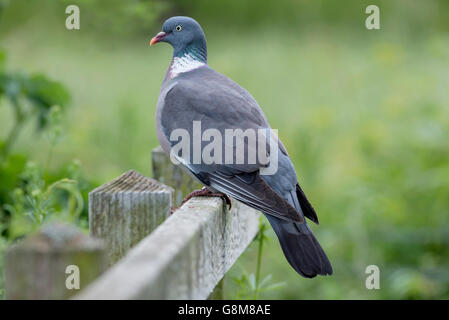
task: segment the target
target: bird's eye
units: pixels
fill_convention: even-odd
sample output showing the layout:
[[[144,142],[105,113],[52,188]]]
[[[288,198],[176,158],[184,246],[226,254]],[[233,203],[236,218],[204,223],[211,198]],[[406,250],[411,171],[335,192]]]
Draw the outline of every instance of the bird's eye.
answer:
[[[177,25],[175,28],[175,30],[179,32],[180,31],[182,30],[182,26],[181,25]]]

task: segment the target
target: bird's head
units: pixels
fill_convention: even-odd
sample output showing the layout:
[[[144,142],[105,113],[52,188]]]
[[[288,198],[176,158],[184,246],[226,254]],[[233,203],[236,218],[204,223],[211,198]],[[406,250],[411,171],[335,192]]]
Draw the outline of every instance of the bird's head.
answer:
[[[165,21],[162,27],[162,31],[150,40],[150,46],[160,42],[166,42],[172,45],[174,49],[174,56],[181,56],[187,53],[192,53],[200,55],[205,61],[207,56],[206,41],[204,33],[199,23],[190,17],[180,16],[176,16],[170,18]]]

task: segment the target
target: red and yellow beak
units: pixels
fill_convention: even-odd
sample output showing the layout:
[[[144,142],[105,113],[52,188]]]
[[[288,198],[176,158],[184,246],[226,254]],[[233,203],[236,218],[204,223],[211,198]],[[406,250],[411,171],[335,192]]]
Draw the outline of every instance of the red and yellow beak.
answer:
[[[156,36],[152,38],[150,42],[150,46],[151,46],[161,41],[166,35],[166,33],[164,32],[159,32]]]

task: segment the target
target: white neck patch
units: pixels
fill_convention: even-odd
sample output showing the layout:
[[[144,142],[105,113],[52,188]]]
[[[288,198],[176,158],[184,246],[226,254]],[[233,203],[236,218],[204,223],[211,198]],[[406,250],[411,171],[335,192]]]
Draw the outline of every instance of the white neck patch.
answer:
[[[198,68],[205,65],[205,63],[197,60],[191,55],[190,54],[186,54],[181,57],[174,57],[172,65],[170,67],[169,72],[170,78],[174,78],[177,76],[181,73],[187,72]]]

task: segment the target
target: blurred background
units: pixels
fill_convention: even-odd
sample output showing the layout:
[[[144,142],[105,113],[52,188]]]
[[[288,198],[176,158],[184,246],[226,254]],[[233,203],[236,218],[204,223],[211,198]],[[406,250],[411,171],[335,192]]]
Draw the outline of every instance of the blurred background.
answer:
[[[61,219],[74,223],[87,230],[87,192],[132,168],[151,177],[150,152],[157,144],[154,115],[160,85],[170,61],[172,50],[166,43],[149,48],[149,39],[159,31],[164,20],[172,15],[188,15],[200,22],[208,38],[209,66],[231,78],[250,91],[264,110],[273,128],[277,129],[293,160],[302,186],[317,211],[321,224],[311,226],[333,264],[334,276],[311,279],[300,278],[285,260],[273,231],[269,230],[263,253],[262,275],[271,283],[258,297],[269,299],[449,299],[449,2],[444,0],[410,1],[375,1],[380,9],[381,30],[367,30],[365,8],[374,1],[354,0],[279,1],[135,0],[34,0],[0,1],[0,272],[5,248],[51,219]],[[252,244],[226,277],[226,297],[232,299],[251,298],[258,242]],[[65,7],[70,4],[78,5],[81,12],[81,29],[69,31],[65,27]],[[380,268],[380,290],[367,290],[365,268],[373,264]],[[4,296],[2,279],[0,275],[0,297]]]

